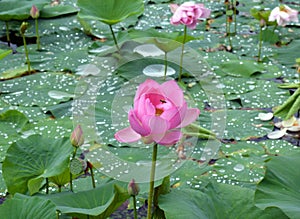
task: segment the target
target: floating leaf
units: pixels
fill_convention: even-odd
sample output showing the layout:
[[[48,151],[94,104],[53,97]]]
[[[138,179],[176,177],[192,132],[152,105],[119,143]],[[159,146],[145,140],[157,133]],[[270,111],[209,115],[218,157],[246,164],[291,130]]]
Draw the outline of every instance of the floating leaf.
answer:
[[[10,144],[19,139],[22,135],[22,131],[25,126],[28,122],[28,120],[26,116],[22,113],[16,110],[8,110],[0,115],[0,137],[1,135],[0,142],[1,147],[0,150],[0,159],[3,160],[5,155],[6,151]]]
[[[261,65],[257,64],[257,62],[249,60],[229,60],[228,62],[222,63],[221,64],[222,71],[229,75],[239,77],[249,77],[255,73],[260,72],[261,72],[265,69]]]
[[[74,76],[68,74],[56,73],[52,73],[38,73],[24,77],[16,78],[12,80],[2,81],[0,83],[0,88],[2,93],[1,98],[6,102],[12,105],[25,106],[49,106],[54,105],[58,103],[64,102],[70,99],[77,83]],[[63,91],[65,97],[63,99],[51,98],[49,96],[49,92],[54,94],[54,89],[56,93],[62,93]]]

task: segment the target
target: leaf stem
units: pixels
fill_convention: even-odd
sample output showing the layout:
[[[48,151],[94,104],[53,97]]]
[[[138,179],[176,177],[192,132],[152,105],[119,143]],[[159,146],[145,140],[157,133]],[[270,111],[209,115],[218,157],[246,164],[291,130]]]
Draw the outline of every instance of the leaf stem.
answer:
[[[28,73],[32,72],[31,71],[30,62],[29,58],[29,54],[26,42],[25,36],[23,33],[22,35],[24,47],[26,58],[26,60],[28,68]]]
[[[46,194],[49,194],[49,180],[50,179],[46,178]]]
[[[137,219],[137,213],[136,200],[136,196],[135,195],[131,196],[133,197],[133,201],[134,213],[134,219]]]
[[[237,24],[236,20],[237,10],[236,8],[237,4],[236,0],[234,0],[234,7],[233,5],[234,9],[234,31],[235,35],[237,31]]]
[[[72,177],[73,173],[72,175],[71,171],[70,169],[70,189],[72,193],[73,191],[73,184]],[[73,152],[72,159],[74,159],[76,155],[77,151],[77,149],[79,148],[75,147]]]
[[[94,175],[93,168],[94,167],[89,167],[91,173],[92,183],[93,188],[96,188]]]
[[[258,56],[258,60],[256,61],[260,62],[261,61],[261,57],[262,43],[262,26],[260,26],[259,41]]]
[[[9,25],[8,21],[5,21],[6,27],[6,35],[9,48],[10,46],[10,36],[9,29]]]
[[[152,163],[150,175],[150,185],[148,197],[148,206],[147,215],[147,219],[151,219],[152,213],[152,204],[153,200],[154,186],[155,173],[156,165],[157,153],[158,149],[158,145],[156,142],[153,146],[152,159]]]
[[[167,71],[168,65],[167,56],[167,52],[165,52],[164,57],[164,80],[166,80]]]
[[[36,17],[35,21],[35,25],[36,35],[37,39],[36,40],[37,46],[37,50],[40,50],[41,49],[40,40],[39,32],[38,25],[38,20]]]
[[[182,68],[183,63],[184,49],[186,39],[187,35],[187,27],[185,24],[184,29],[184,35],[183,37],[182,48],[180,62],[179,76],[178,79],[179,83],[181,80],[182,72],[183,66]]]
[[[120,49],[118,45],[116,37],[111,24],[110,26],[109,24],[110,30],[111,32],[113,37],[114,43],[119,53],[120,53]]]

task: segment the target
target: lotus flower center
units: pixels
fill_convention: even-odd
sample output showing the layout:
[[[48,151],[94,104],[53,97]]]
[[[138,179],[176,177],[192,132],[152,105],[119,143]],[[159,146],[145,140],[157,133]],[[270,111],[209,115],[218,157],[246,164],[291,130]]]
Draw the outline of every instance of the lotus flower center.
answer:
[[[172,106],[172,104],[163,99],[161,99],[160,102],[160,104],[156,105],[155,110],[155,114],[156,116],[160,116],[163,112],[171,108]]]

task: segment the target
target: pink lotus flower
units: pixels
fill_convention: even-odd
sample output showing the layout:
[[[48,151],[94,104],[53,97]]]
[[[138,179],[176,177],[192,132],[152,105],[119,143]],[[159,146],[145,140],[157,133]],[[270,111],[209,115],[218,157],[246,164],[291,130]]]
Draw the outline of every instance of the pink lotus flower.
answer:
[[[195,108],[188,108],[182,91],[174,80],[165,82],[161,85],[153,80],[148,79],[139,86],[134,99],[134,107],[129,111],[128,116],[130,126],[117,132],[114,137],[121,142],[134,142],[140,140],[147,144],[154,142],[163,145],[174,145],[182,136],[181,130],[179,129],[188,125],[196,120],[200,113],[199,109]]]
[[[294,22],[298,22],[298,11],[295,10],[285,5],[280,5],[282,6],[277,7],[272,10],[270,15],[269,17],[269,21],[276,21],[279,26],[284,26],[288,23],[292,21]]]
[[[187,27],[191,29],[195,29],[199,18],[208,18],[210,15],[210,10],[206,8],[205,8],[203,4],[197,4],[193,2],[186,2],[179,6],[176,4],[170,4],[170,8],[173,14],[170,21],[173,25],[183,24],[187,26]]]

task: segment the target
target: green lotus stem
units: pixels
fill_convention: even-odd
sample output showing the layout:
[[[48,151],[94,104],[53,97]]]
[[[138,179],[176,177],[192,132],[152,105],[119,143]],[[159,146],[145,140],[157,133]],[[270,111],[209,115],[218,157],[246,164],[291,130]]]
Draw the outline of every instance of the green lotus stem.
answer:
[[[94,167],[89,167],[91,173],[92,183],[93,188],[96,188],[94,175],[93,168]]]
[[[28,73],[32,72],[31,71],[31,67],[29,58],[29,54],[26,42],[25,36],[22,32],[21,34],[23,39],[24,49],[25,50],[26,60],[28,68]]]
[[[196,132],[183,132],[184,134],[188,136],[192,136],[197,137],[201,139],[206,139],[213,140],[217,139],[216,136],[202,133]]]
[[[288,89],[295,89],[299,87],[300,85],[300,73],[299,75],[299,83],[286,83],[278,85],[279,88]]]
[[[73,186],[72,181],[73,183],[72,178],[72,173],[70,171],[70,191],[73,192]]]
[[[133,197],[133,201],[134,213],[134,219],[135,219],[139,218],[137,217],[137,213],[136,200],[136,196],[135,195],[131,196]]]
[[[49,194],[49,180],[50,179],[46,178],[46,194]]]
[[[37,50],[40,50],[41,49],[40,40],[39,32],[38,25],[38,20],[36,17],[35,21],[35,25],[36,35],[37,39],[36,40],[37,46]]]
[[[70,189],[72,193],[73,191],[73,184],[72,181],[73,183],[72,178],[73,173],[72,175],[71,171],[70,169]],[[72,159],[74,159],[76,155],[78,147],[74,147],[73,156],[72,154]]]
[[[273,30],[271,31],[274,33],[278,25],[276,21],[276,25],[275,23]]]
[[[236,35],[237,27],[236,16],[237,12],[236,7],[236,0],[234,0],[234,32]]]
[[[187,27],[185,24],[184,28],[184,32],[182,46],[181,56],[180,61],[180,65],[178,81],[180,82],[181,81],[182,69],[183,69],[182,67],[183,63],[184,49],[186,39],[187,35]]]
[[[5,21],[6,27],[6,35],[9,48],[10,46],[10,38],[9,29],[9,25],[8,21]]]
[[[58,188],[58,192],[61,193],[61,185],[59,185]]]
[[[118,51],[119,52],[120,52],[120,48],[119,48],[115,34],[113,30],[112,25],[109,25],[111,32],[113,37],[114,43]]]
[[[199,133],[207,134],[209,135],[216,136],[214,135],[216,134],[211,131],[207,129],[193,123],[192,123],[188,126],[196,129],[197,129]]]
[[[260,62],[261,61],[261,57],[262,43],[262,26],[260,26],[259,41],[258,55],[258,59],[257,62]]]
[[[153,200],[154,186],[155,173],[156,165],[157,153],[158,149],[158,145],[156,142],[153,146],[152,159],[152,163],[150,175],[150,185],[148,197],[148,206],[147,215],[147,219],[151,219],[152,215],[152,204]]]
[[[164,80],[166,80],[167,71],[168,65],[167,56],[167,52],[165,52],[164,57]]]
[[[226,13],[225,11],[226,15],[225,18],[226,16],[226,23],[225,21],[226,25],[226,34],[228,37],[230,30],[229,25],[227,12],[229,9],[229,7],[227,3],[226,6]]]
[[[56,211],[56,219],[59,219],[60,217],[59,213],[60,215],[60,213],[57,209]]]

